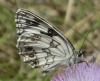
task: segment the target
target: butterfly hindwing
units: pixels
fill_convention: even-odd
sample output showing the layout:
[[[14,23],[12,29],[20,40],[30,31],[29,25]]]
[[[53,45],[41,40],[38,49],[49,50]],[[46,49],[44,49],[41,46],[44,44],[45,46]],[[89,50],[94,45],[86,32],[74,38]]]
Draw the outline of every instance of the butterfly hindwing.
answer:
[[[43,71],[47,71],[55,69],[54,67],[60,65],[62,61],[66,60],[72,56],[73,54],[74,47],[72,45],[69,41],[57,28],[52,25],[47,21],[33,13],[27,10],[23,9],[19,9],[16,13],[15,20],[17,29],[17,33],[19,36],[17,47],[19,48],[19,54],[23,56],[23,60],[34,68],[35,67],[39,67],[43,69]]]

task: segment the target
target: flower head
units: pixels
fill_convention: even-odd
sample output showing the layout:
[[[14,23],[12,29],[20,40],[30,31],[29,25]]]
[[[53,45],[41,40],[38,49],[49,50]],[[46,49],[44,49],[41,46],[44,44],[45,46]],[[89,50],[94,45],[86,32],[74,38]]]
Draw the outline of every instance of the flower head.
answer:
[[[83,63],[79,63],[74,66],[71,67],[67,69],[65,69],[60,73],[59,73],[54,77],[53,77],[51,81],[100,81],[100,66],[96,64],[88,63],[87,65],[84,61]]]

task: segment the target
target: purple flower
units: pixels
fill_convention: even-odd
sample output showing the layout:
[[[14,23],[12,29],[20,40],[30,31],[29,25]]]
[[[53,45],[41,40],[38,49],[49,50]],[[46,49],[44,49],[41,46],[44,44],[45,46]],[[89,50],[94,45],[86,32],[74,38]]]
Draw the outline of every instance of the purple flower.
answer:
[[[67,69],[65,69],[60,73],[59,73],[54,77],[53,77],[51,81],[100,81],[100,66],[96,64],[88,63],[87,65],[84,61],[83,63],[79,63]]]

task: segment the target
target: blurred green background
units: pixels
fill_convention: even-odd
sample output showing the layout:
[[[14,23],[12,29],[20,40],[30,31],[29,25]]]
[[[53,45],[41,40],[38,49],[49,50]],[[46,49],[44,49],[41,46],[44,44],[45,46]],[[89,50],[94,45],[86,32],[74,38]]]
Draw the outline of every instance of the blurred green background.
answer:
[[[100,0],[0,0],[0,81],[50,81],[53,73],[51,73],[45,76],[42,76],[41,71],[40,69],[34,69],[30,67],[26,64],[22,62],[19,55],[18,54],[18,50],[16,47],[17,39],[18,37],[16,33],[16,26],[14,21],[15,14],[18,8],[23,8],[27,9],[41,16],[52,23],[53,24],[61,30],[72,43],[76,49],[80,49],[84,40],[84,38],[91,27],[93,26],[92,30],[90,32],[87,37],[85,42],[82,48],[82,50],[86,50],[87,52],[86,58],[87,60],[87,57],[90,62],[92,58],[89,58],[90,55],[91,57],[91,53],[96,59],[93,61],[96,63],[100,63],[100,34],[99,36],[100,30]]]

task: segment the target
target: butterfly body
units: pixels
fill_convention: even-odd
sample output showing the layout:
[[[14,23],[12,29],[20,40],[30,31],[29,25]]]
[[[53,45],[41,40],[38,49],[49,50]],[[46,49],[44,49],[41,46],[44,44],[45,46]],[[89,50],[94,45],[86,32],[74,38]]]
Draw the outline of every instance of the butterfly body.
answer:
[[[19,9],[16,13],[15,20],[17,29],[17,33],[19,37],[18,41],[17,42],[17,46],[19,49],[19,54],[23,56],[23,58],[24,62],[29,64],[32,68],[38,67],[42,68],[43,72],[49,72],[53,70],[62,65],[66,65],[69,66],[75,64],[78,58],[78,55],[81,53],[78,51],[76,51],[71,43],[57,28],[47,21],[35,14],[27,10],[23,9]]]

